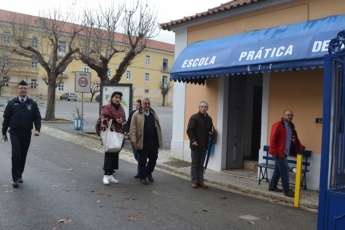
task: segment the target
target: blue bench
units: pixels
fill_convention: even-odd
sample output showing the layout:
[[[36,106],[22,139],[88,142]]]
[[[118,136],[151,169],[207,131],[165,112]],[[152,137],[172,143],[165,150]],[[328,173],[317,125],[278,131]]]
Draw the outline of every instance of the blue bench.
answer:
[[[258,184],[259,184],[264,180],[269,183],[268,173],[268,169],[274,170],[275,166],[275,161],[273,157],[269,155],[269,146],[265,145],[263,149],[265,153],[264,157],[263,155],[264,162],[258,164],[259,174],[258,180]],[[311,155],[312,152],[308,150],[305,150],[302,155],[303,155],[302,168],[302,188],[306,190],[307,188],[307,173],[309,173],[310,169],[310,162],[309,162]],[[294,172],[294,171],[296,167],[296,158],[293,158],[289,157],[288,160],[289,172]],[[294,185],[295,184],[290,182],[290,184]]]

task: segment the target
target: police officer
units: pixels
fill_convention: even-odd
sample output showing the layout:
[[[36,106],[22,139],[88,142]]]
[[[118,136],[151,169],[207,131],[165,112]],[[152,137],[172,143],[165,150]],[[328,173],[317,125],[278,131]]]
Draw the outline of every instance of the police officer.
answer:
[[[19,188],[19,183],[23,183],[22,176],[25,166],[26,158],[30,143],[31,139],[31,132],[34,123],[35,129],[34,136],[39,136],[41,125],[41,117],[37,103],[33,100],[27,96],[28,85],[25,81],[21,81],[18,85],[18,96],[13,99],[9,101],[5,109],[3,117],[4,117],[2,131],[4,141],[8,141],[7,135],[8,127],[12,146],[12,170],[13,188]]]

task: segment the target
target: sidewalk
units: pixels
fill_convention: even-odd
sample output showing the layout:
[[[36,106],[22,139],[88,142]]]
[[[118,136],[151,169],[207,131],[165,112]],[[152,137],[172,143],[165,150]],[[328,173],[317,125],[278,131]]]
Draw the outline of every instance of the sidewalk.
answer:
[[[269,186],[265,182],[260,185],[257,184],[256,175],[257,173],[243,170],[235,170],[218,172],[208,169],[205,175],[206,181],[208,185],[219,189],[260,199],[275,203],[291,206],[293,205],[293,199],[285,196],[280,193],[268,192],[267,187]],[[42,132],[60,139],[84,146],[95,151],[102,153],[102,147],[98,137],[94,135],[86,134],[72,130],[67,130],[65,125],[61,125],[61,129],[58,124],[45,124],[42,128]],[[157,169],[184,179],[190,180],[190,163],[182,161],[169,157],[172,155],[169,150],[161,150],[157,164]],[[307,210],[315,212],[317,211],[318,203],[318,192],[314,191],[306,191],[302,190],[301,199],[301,208]],[[125,161],[132,163],[136,163],[136,162],[131,151],[125,149],[120,153],[120,158]]]

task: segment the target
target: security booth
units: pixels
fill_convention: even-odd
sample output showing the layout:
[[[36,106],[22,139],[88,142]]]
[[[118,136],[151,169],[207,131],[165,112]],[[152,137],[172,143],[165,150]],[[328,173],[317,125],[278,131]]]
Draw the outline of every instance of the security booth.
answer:
[[[323,230],[327,229],[331,230],[336,229],[336,230],[345,229],[345,31],[341,31],[336,38],[330,41],[329,54],[325,57],[324,76],[324,97],[323,118],[324,122],[323,126],[321,171],[320,180],[320,190],[318,222],[318,229]]]

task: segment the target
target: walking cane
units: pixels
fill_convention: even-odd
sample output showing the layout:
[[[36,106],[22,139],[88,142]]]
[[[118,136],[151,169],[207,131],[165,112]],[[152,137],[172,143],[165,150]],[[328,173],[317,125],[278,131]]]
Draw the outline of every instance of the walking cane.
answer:
[[[206,170],[208,165],[210,155],[211,155],[214,145],[212,136],[210,134],[209,138],[208,145],[207,153],[204,166],[204,174]]]

